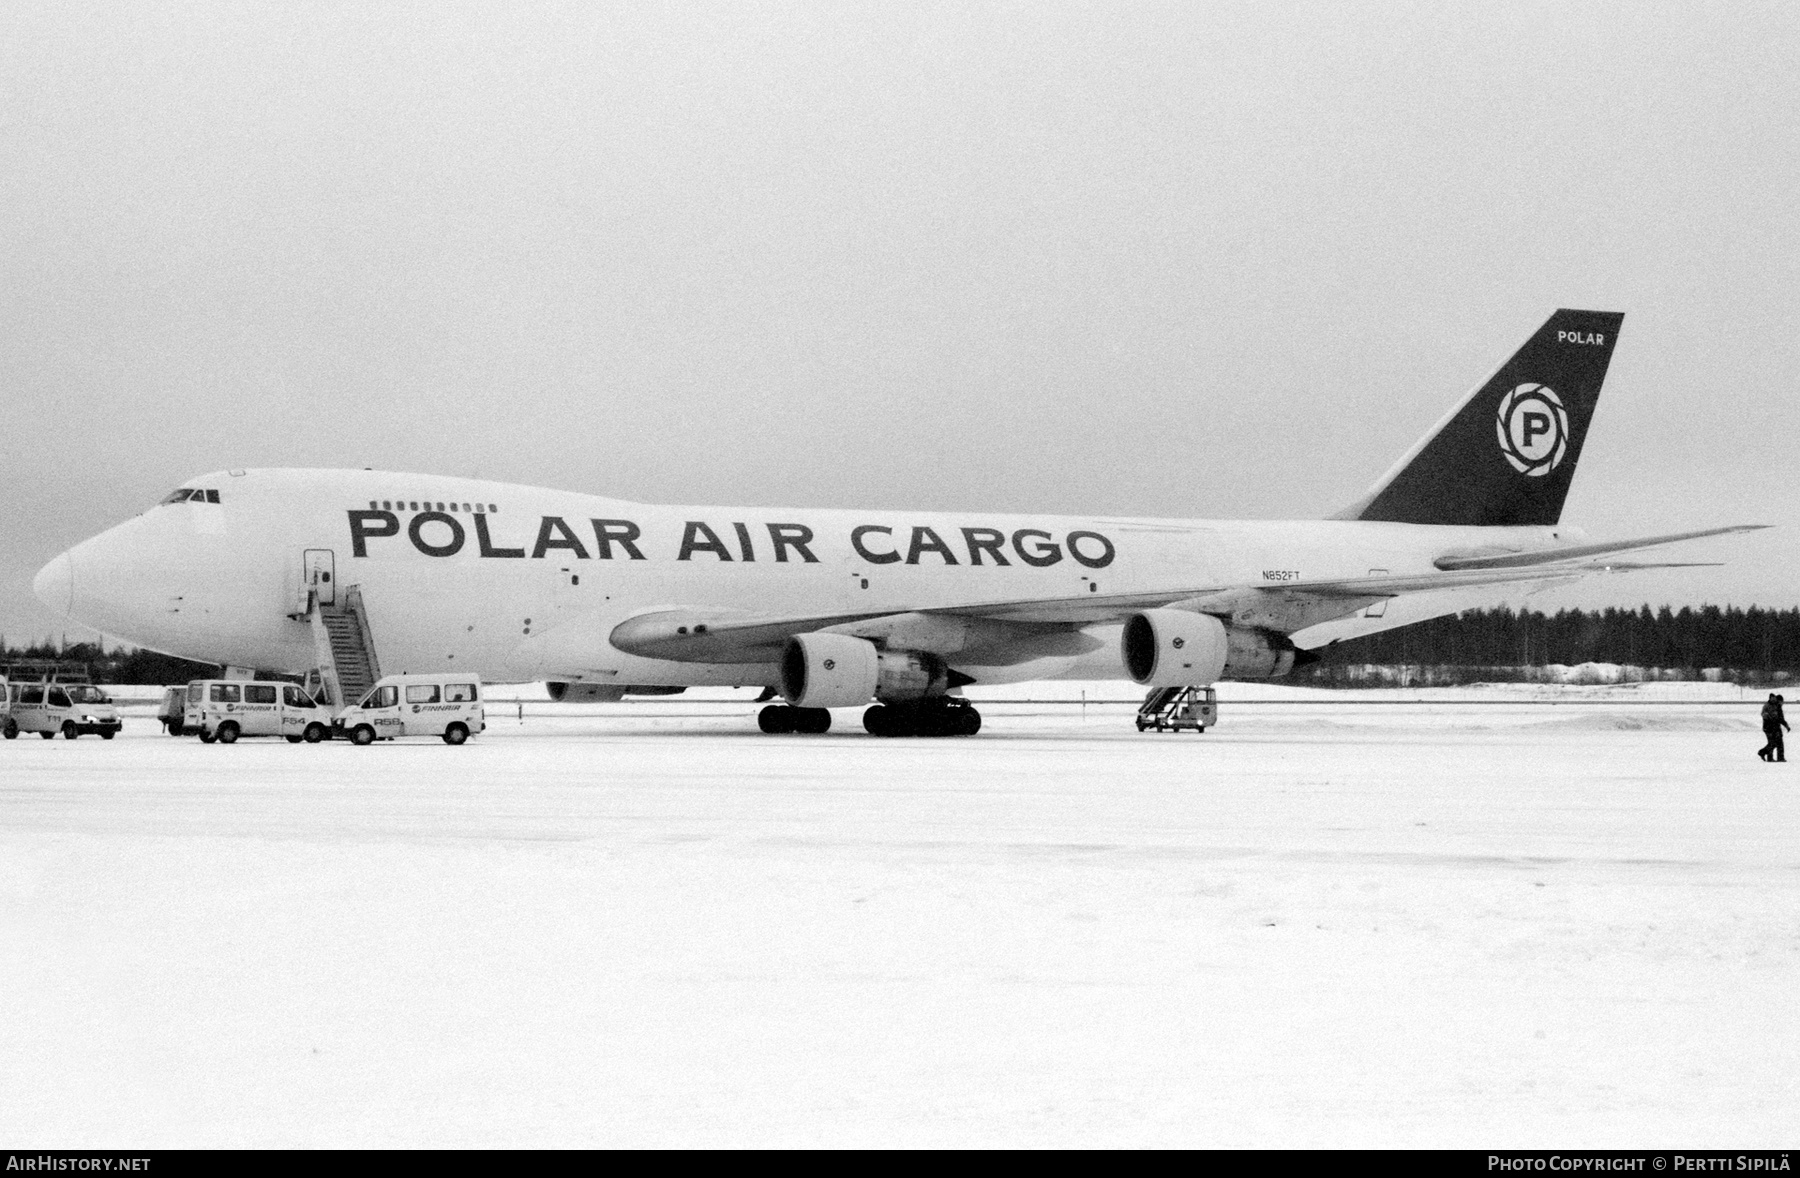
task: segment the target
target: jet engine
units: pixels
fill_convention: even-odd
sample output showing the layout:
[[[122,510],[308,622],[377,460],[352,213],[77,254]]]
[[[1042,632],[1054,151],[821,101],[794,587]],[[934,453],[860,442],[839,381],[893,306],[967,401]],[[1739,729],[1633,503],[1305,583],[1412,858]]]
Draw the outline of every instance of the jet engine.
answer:
[[[1229,647],[1224,675],[1233,679],[1275,678],[1288,674],[1296,664],[1297,651],[1284,637],[1259,630],[1233,627],[1228,630]],[[1316,661],[1317,656],[1310,656],[1308,661]]]
[[[874,694],[879,678],[879,653],[873,643],[846,635],[822,633],[807,633],[791,637],[786,644],[780,670],[782,694],[790,704],[808,709],[853,706],[868,702]]]
[[[1228,627],[1211,615],[1168,609],[1152,609],[1132,616],[1123,627],[1120,652],[1127,672],[1138,684],[1151,687],[1206,686],[1221,678],[1250,679],[1281,677],[1295,666],[1297,651],[1283,636],[1251,628]]]
[[[1206,686],[1218,681],[1226,667],[1230,643],[1225,625],[1213,615],[1168,609],[1153,609],[1133,615],[1121,630],[1121,656],[1129,676],[1140,685],[1154,687]]]
[[[943,694],[948,684],[948,671],[942,660],[928,653],[905,651],[882,651],[867,640],[841,634],[807,633],[789,638],[780,667],[781,691],[788,703],[805,708],[855,707],[877,697],[885,702],[911,701]]]

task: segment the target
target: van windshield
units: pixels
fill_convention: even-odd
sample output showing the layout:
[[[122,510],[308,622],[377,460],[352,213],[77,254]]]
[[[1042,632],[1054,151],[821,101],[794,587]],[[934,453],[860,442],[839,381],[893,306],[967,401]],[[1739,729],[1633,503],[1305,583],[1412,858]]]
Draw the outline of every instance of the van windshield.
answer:
[[[77,685],[69,688],[69,695],[76,704],[105,704],[111,702],[104,692],[98,688],[91,685]]]

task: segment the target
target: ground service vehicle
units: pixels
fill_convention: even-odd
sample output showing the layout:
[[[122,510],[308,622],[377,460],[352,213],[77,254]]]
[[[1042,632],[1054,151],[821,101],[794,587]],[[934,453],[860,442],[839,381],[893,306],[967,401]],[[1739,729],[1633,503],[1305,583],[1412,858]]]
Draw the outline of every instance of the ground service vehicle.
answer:
[[[1140,707],[1136,720],[1138,732],[1149,730],[1179,732],[1184,730],[1204,733],[1207,727],[1217,723],[1218,709],[1216,690],[1212,688],[1173,687],[1152,691]]]
[[[334,727],[360,746],[401,736],[439,736],[448,744],[459,745],[486,727],[478,682],[472,676],[451,674],[414,675],[400,674],[383,677],[357,703],[343,710],[334,721]]]
[[[291,743],[324,741],[331,733],[329,713],[299,686],[290,682],[246,680],[196,680],[188,683],[182,726],[197,733],[203,743],[233,743],[241,737],[283,736]]]
[[[22,732],[36,732],[45,739],[53,739],[59,733],[71,741],[82,734],[97,734],[110,741],[123,725],[110,697],[90,682],[86,665],[43,661],[9,664],[0,679],[5,684],[3,713],[0,717],[0,736],[13,740]]]
[[[155,714],[156,718],[171,736],[182,736],[185,730],[183,722],[186,702],[186,686],[172,686],[167,688]]]

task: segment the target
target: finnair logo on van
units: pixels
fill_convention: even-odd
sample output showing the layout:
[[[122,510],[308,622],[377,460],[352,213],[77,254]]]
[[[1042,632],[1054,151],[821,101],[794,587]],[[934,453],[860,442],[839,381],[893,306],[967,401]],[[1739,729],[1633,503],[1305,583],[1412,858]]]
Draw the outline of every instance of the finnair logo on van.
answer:
[[[1558,466],[1566,453],[1569,431],[1567,414],[1557,394],[1547,386],[1530,383],[1519,385],[1500,401],[1496,425],[1499,445],[1508,462],[1518,471],[1530,477],[1543,477]]]

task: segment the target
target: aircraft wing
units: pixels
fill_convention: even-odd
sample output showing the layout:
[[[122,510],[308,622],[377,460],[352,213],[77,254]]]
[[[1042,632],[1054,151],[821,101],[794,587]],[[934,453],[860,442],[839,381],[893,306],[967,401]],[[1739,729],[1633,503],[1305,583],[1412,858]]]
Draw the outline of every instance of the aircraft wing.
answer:
[[[1119,622],[1144,609],[1174,607],[1215,614],[1236,624],[1289,633],[1360,610],[1378,600],[1408,593],[1536,581],[1610,571],[1696,566],[1691,563],[1632,563],[1602,560],[1602,556],[1685,540],[1754,529],[1754,525],[1536,552],[1461,554],[1439,559],[1436,571],[1289,582],[1277,585],[1189,585],[1135,593],[966,602],[905,612],[873,611],[802,615],[763,614],[701,607],[667,609],[638,615],[614,627],[609,638],[616,648],[641,656],[682,662],[763,663],[778,661],[787,638],[805,632],[832,631],[950,655],[979,649],[985,658],[1018,661],[1091,649],[1077,632],[1084,626]]]

